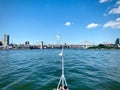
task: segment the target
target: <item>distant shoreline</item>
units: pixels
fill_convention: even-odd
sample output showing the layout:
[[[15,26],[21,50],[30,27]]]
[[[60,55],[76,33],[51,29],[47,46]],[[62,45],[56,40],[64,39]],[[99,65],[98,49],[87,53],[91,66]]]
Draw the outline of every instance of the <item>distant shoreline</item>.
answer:
[[[66,48],[64,49],[68,49],[81,50],[120,50],[120,48],[97,48],[92,47],[88,48],[84,49],[86,48]],[[51,48],[41,49],[35,48],[37,49],[0,49],[1,50],[44,50],[51,49],[55,50],[56,49],[61,49],[59,48]]]

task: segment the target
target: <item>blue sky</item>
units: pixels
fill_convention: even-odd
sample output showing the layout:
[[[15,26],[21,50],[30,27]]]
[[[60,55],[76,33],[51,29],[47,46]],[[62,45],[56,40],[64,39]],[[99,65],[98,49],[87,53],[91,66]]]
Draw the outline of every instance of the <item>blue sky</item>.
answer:
[[[10,36],[10,42],[17,43],[17,44],[22,43],[26,41],[30,41],[31,44],[35,44],[41,42],[39,41],[43,41],[47,44],[52,43],[56,44],[58,39],[57,40],[57,35],[61,35],[61,43],[76,44],[81,44],[85,41],[88,41],[89,43],[93,43],[97,44],[105,42],[115,43],[113,42],[117,39],[115,38],[120,38],[120,0],[0,0],[0,36],[1,40],[3,38],[3,34],[9,34]]]

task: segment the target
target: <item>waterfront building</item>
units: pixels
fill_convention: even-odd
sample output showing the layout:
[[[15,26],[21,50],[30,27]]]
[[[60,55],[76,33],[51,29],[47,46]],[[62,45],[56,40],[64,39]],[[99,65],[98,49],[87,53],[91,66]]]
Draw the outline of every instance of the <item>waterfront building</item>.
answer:
[[[8,46],[9,44],[9,35],[5,34],[4,33],[3,45],[4,46]]]
[[[119,49],[120,47],[120,38],[117,38],[115,42],[115,44]]]
[[[120,38],[117,38],[115,42],[116,45],[120,44]]]
[[[41,49],[44,49],[43,41],[41,41]]]
[[[0,40],[0,46],[4,45],[3,44],[2,40]]]
[[[25,44],[27,46],[31,45],[30,44],[29,41],[26,41]]]

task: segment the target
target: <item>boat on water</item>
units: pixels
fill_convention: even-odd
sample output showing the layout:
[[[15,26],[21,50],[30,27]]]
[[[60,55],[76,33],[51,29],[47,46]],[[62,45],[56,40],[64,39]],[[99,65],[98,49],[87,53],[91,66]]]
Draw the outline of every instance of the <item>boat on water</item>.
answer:
[[[69,90],[67,84],[66,79],[64,73],[64,47],[62,47],[62,50],[59,54],[60,58],[61,56],[62,62],[62,74],[59,81],[57,88],[54,88],[54,90]]]

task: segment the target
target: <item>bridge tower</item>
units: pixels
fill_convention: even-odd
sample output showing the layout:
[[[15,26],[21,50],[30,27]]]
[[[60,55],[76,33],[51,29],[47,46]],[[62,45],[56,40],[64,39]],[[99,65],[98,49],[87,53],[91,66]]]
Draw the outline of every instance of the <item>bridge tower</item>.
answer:
[[[84,41],[84,48],[88,48],[88,41],[86,41],[88,40]]]

